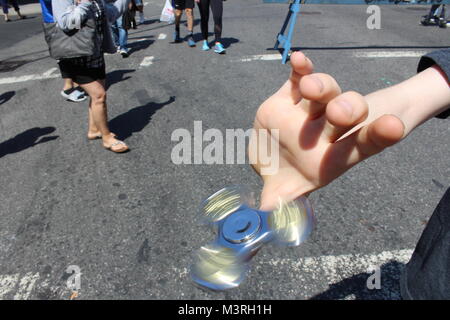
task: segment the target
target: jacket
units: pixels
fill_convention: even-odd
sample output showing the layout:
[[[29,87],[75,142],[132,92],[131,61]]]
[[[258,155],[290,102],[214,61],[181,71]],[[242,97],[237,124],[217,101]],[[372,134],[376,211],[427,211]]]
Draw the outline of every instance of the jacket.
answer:
[[[52,0],[52,4],[53,14],[55,21],[62,30],[67,31],[73,30],[75,25],[83,25],[91,16],[92,12],[90,9],[93,3],[85,0],[75,6],[74,0]],[[117,0],[111,3],[104,0],[97,0],[103,2],[106,17],[103,29],[103,41],[99,36],[97,41],[102,41],[102,43],[97,43],[97,47],[102,47],[103,51],[107,53],[115,53],[116,49],[111,31],[111,23],[113,22],[123,14],[128,6],[129,0]]]

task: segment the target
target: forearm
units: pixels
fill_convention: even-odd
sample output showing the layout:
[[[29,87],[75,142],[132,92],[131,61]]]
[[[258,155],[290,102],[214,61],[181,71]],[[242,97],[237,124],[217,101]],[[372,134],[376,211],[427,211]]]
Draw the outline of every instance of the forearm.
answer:
[[[396,116],[404,123],[405,127],[404,137],[410,133],[416,127],[450,107],[450,91],[449,82],[446,76],[438,66],[434,65],[409,79],[399,84],[367,95],[366,99],[369,105],[369,115],[363,125],[371,122],[385,114],[391,114]]]

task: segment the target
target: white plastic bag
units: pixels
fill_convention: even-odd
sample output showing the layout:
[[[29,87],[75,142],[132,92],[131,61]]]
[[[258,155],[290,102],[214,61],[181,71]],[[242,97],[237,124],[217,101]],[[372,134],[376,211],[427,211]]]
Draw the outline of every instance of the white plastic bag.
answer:
[[[161,14],[160,21],[170,23],[168,24],[174,23],[175,19],[174,10],[171,3],[171,0],[166,0],[166,2]]]

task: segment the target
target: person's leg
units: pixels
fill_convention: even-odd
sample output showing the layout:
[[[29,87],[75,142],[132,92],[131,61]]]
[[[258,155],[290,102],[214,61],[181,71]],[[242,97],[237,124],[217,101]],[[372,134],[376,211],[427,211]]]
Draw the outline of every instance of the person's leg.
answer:
[[[81,86],[86,92],[90,98],[90,105],[92,122],[91,120],[90,123],[93,127],[89,127],[89,132],[93,132],[97,131],[103,136],[109,136],[111,132],[110,133],[107,121],[106,91],[101,81],[98,80],[93,82],[85,84],[81,84]]]
[[[0,0],[0,4],[1,4],[5,20],[5,21],[9,21],[9,13],[7,0]]]
[[[119,29],[117,24],[117,20],[111,24],[111,28],[113,36],[114,43],[117,48],[121,47],[120,46],[119,41]]]
[[[440,5],[432,5],[428,16],[429,19],[433,18],[435,16]]]
[[[137,11],[138,13],[139,11],[139,24],[143,24],[145,21],[143,9],[144,5],[142,0],[135,0],[135,7]]]
[[[181,41],[180,36],[180,24],[183,10],[181,9],[175,9],[175,13],[174,11],[175,17],[175,26],[174,41],[177,42]]]
[[[128,35],[128,31],[124,28],[123,23],[123,16],[122,16],[118,18],[116,22],[117,22],[118,31],[119,45],[120,53],[125,56],[126,55],[128,55],[127,40]]]
[[[73,82],[70,78],[63,78],[64,82],[63,90],[65,91],[73,88],[74,87]]]
[[[106,91],[105,89],[105,79],[99,80],[85,84],[81,84],[82,88],[86,91],[90,98],[89,113],[89,119],[88,138],[96,135],[102,139],[104,147],[110,149],[115,152],[122,152],[128,150],[128,147],[122,142],[116,139],[114,134],[109,129],[107,117]]]
[[[213,14],[214,26],[215,40],[216,44],[221,42],[222,28],[222,24],[223,4],[223,0],[211,0],[211,9]]]
[[[25,16],[21,14],[20,9],[18,3],[18,1],[16,0],[10,0],[14,9],[19,17],[20,19],[24,19],[25,17]]]
[[[191,47],[195,47],[194,34],[194,11],[192,7],[188,8],[186,8],[187,25],[188,30],[187,41],[189,46]],[[193,2],[192,5],[194,4]]]
[[[208,28],[209,16],[209,12],[210,0],[201,0],[198,4],[201,20],[201,31],[203,38],[203,39],[207,41],[208,37]]]
[[[192,34],[193,32],[194,19],[193,10],[192,8],[186,8],[185,11],[186,11],[187,21],[187,28],[189,33]]]
[[[59,65],[64,84],[63,85],[63,89],[60,94],[66,99],[73,102],[80,102],[86,100],[86,97],[83,90],[77,84],[72,81],[71,76],[72,78],[71,70],[64,62],[60,61]]]

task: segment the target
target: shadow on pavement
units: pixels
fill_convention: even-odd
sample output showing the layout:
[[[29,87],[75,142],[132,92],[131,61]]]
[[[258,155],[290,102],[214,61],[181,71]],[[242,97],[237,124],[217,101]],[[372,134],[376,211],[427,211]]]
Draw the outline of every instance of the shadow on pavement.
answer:
[[[154,40],[144,40],[142,41],[137,41],[130,43],[128,43],[129,53],[130,55],[135,52],[146,49],[152,44],[154,43]]]
[[[391,261],[391,262],[384,264],[380,267],[380,289],[368,289],[367,285],[368,279],[375,273],[373,272],[361,273],[331,285],[329,289],[311,298],[311,300],[340,300],[352,295],[354,299],[359,300],[401,300],[400,285],[400,276],[405,266],[405,264],[395,261]]]
[[[125,69],[123,70],[116,70],[111,72],[106,75],[106,90],[107,90],[113,85],[122,81],[123,81],[127,80],[131,78],[130,76],[125,76],[125,74],[134,72],[136,70],[134,69]]]
[[[4,104],[5,103],[11,99],[15,94],[15,91],[9,91],[7,92],[6,92],[0,95],[0,105]]]
[[[231,44],[238,43],[239,41],[239,39],[234,38],[230,37],[228,38],[222,38],[221,40],[224,47],[225,48],[231,47],[230,46]]]
[[[150,102],[146,104],[132,109],[127,112],[120,115],[109,121],[110,128],[112,132],[116,133],[121,140],[124,140],[132,136],[133,133],[142,131],[150,122],[154,113],[160,109],[169,104],[175,101],[175,97],[171,96],[167,101],[160,103]]]
[[[53,127],[48,127],[40,128],[36,127],[27,130],[6,141],[0,143],[0,158],[9,154],[20,152],[28,148],[33,147],[39,144],[54,140],[58,138],[58,136],[50,136],[44,137],[41,139],[38,138],[51,133],[57,129]]]

